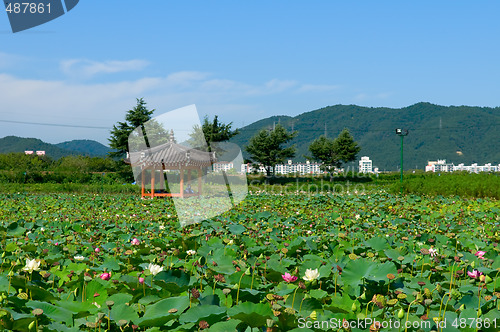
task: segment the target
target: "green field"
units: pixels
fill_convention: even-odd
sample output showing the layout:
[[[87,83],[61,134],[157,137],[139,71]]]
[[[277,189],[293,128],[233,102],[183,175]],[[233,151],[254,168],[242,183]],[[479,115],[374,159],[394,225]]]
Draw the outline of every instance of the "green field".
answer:
[[[211,331],[338,331],[339,327],[321,325],[368,318],[394,326],[379,331],[404,331],[406,322],[411,325],[406,331],[434,330],[438,321],[447,323],[446,331],[498,331],[500,305],[499,204],[493,199],[399,195],[368,188],[364,193],[318,194],[285,194],[253,193],[234,209],[221,216],[182,229],[178,226],[173,205],[168,199],[142,200],[131,194],[4,194],[0,196],[1,243],[2,251],[0,274],[1,324],[7,330],[80,331],[197,331],[203,329]],[[369,327],[354,326],[350,331],[366,331]],[[471,322],[483,324],[477,329],[469,326]]]

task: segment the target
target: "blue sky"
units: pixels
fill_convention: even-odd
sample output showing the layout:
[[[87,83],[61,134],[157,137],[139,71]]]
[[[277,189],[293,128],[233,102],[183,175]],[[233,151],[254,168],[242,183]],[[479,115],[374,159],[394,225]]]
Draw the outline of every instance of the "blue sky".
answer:
[[[153,0],[133,1],[81,1],[73,10],[54,21],[26,31],[12,34],[5,10],[0,13],[0,120],[77,125],[108,128],[124,118],[126,111],[134,106],[136,97],[144,97],[150,108],[156,108],[156,115],[195,103],[200,114],[219,115],[223,122],[232,121],[237,128],[271,115],[295,115],[334,104],[354,104],[368,106],[402,107],[423,101],[446,105],[500,106],[500,24],[498,17],[500,2],[434,1],[170,1]],[[110,130],[44,126],[0,122],[0,137],[11,135],[40,138],[51,143],[74,139],[94,139],[106,144]]]

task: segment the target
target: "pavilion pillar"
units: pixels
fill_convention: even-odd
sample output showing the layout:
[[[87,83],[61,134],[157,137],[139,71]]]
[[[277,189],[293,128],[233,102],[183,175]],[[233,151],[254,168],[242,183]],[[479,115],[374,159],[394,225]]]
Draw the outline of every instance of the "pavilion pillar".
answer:
[[[184,196],[184,170],[182,167],[180,170],[180,197],[183,198]]]
[[[154,196],[154,192],[155,180],[155,170],[153,167],[151,170],[151,197],[153,200]]]
[[[141,167],[141,197],[142,199],[145,195],[145,190],[144,173],[144,169],[145,168]]]
[[[201,196],[202,190],[202,168],[200,167],[197,172],[198,176],[198,196]]]

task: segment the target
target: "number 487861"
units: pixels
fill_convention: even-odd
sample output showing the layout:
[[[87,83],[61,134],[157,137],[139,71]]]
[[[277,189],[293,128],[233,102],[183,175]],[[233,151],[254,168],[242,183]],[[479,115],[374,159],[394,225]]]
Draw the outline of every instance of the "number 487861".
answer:
[[[42,14],[45,12],[50,13],[51,8],[51,4],[49,3],[46,4],[42,3],[36,3],[25,2],[21,3],[8,3],[6,7],[6,11],[10,14],[12,13],[17,14]]]
[[[453,320],[452,326],[456,328],[463,329],[468,327],[469,328],[491,328],[489,327],[495,328],[500,327],[500,321],[499,323],[498,321],[499,325],[497,325],[497,320],[495,319],[491,319],[487,318],[483,319],[479,318],[462,318],[458,319],[458,318]]]

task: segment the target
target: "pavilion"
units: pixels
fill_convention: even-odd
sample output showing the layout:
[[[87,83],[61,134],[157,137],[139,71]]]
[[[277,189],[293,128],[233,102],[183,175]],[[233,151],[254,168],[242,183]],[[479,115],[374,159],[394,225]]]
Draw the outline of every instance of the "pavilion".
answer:
[[[135,167],[139,166],[141,170],[141,174],[140,178],[141,184],[141,197],[182,197],[200,196],[202,193],[202,184],[203,168],[211,167],[216,160],[215,152],[207,152],[192,148],[176,143],[174,138],[173,131],[171,131],[169,140],[165,143],[148,149],[143,151],[134,152],[130,153],[125,161]],[[175,192],[155,191],[155,180],[159,171],[159,181],[162,188],[166,188],[165,183],[165,170],[178,170],[180,174],[180,192]],[[192,171],[196,172],[198,189],[197,187],[197,192],[191,190],[187,191],[184,186],[184,176],[187,172],[187,182],[191,182],[191,175]],[[150,173],[151,185],[151,190],[148,192],[146,188],[146,177],[148,171]]]

